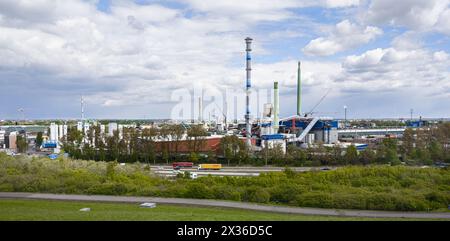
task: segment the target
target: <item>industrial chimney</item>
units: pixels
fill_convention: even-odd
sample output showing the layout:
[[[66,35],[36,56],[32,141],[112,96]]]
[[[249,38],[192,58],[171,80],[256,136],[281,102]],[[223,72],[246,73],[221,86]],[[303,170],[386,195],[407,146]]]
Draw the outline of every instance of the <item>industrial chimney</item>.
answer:
[[[251,48],[252,39],[248,36],[245,40],[246,44],[246,113],[245,117],[246,121],[246,142],[248,147],[251,148],[251,128],[250,117],[251,119],[250,112],[250,104],[251,84],[251,55],[250,53],[252,49]]]
[[[199,107],[199,112],[198,117],[199,123],[202,123],[203,121],[203,98],[201,97],[199,97],[199,103],[198,101]]]
[[[274,115],[273,124],[274,134],[277,134],[279,130],[279,97],[278,82],[274,82]]]
[[[298,72],[297,89],[297,115],[300,116],[301,116],[301,84],[301,63],[299,60],[298,65]]]

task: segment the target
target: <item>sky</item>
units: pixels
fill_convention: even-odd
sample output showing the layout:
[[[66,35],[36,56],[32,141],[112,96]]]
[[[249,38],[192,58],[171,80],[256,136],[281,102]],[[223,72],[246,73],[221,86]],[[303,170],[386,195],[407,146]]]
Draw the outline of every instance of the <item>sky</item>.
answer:
[[[348,109],[348,118],[409,118],[412,108],[414,117],[437,118],[450,116],[450,0],[278,0],[134,0],[0,0],[0,119],[20,119],[23,115],[17,110],[22,108],[26,119],[75,118],[80,117],[80,96],[85,98],[85,114],[87,118],[153,119],[173,117],[173,111],[180,102],[176,90],[186,90],[195,96],[200,92],[211,111],[211,105],[224,109],[223,102],[211,103],[226,93],[243,93],[245,86],[245,37],[253,37],[252,56],[252,85],[254,93],[272,92],[273,81],[278,81],[280,88],[280,116],[289,116],[296,113],[296,94],[297,62],[302,61],[302,108],[304,112],[311,111],[325,93],[329,93],[315,110],[316,114],[343,118],[345,105]],[[237,118],[244,118],[244,104],[238,103]],[[257,117],[261,112],[258,107],[253,113]],[[204,117],[212,115],[210,111],[204,111]],[[193,101],[191,113],[196,113]]]

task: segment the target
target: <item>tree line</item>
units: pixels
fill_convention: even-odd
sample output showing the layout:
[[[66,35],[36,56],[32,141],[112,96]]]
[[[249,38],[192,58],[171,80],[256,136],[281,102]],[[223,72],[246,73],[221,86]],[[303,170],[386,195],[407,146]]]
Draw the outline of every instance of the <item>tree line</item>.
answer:
[[[134,128],[123,128],[123,132],[115,131],[112,136],[101,134],[99,126],[93,126],[85,134],[74,127],[69,127],[67,137],[63,145],[64,151],[70,154],[73,158],[89,160],[129,162],[162,163],[169,163],[175,161],[187,161],[209,163],[221,163],[229,165],[265,165],[288,166],[353,165],[385,164],[398,165],[402,163],[412,165],[428,165],[439,162],[450,163],[450,123],[444,123],[437,126],[418,129],[406,129],[402,138],[398,139],[390,138],[384,138],[377,144],[360,151],[352,144],[345,149],[337,146],[331,147],[319,144],[314,147],[304,149],[293,145],[288,145],[285,153],[280,145],[273,148],[264,148],[259,152],[250,152],[242,139],[235,135],[225,136],[221,139],[220,144],[215,150],[205,150],[207,131],[200,125],[194,125],[186,128],[181,125],[164,125],[158,128],[154,127],[142,129]],[[187,145],[189,151],[180,153],[181,145]]]
[[[182,160],[187,154],[188,158],[195,159],[199,152],[205,144],[206,131],[199,125],[193,125],[188,128],[186,128],[181,125],[164,125],[159,128],[153,127],[140,129],[135,127],[124,127],[122,131],[116,130],[110,135],[101,132],[100,126],[91,126],[85,133],[78,130],[76,126],[68,127],[67,137],[63,142],[63,150],[74,158],[79,159],[103,161],[135,162],[156,163],[168,163],[174,160]],[[186,142],[190,152],[181,154],[179,152],[182,142]]]

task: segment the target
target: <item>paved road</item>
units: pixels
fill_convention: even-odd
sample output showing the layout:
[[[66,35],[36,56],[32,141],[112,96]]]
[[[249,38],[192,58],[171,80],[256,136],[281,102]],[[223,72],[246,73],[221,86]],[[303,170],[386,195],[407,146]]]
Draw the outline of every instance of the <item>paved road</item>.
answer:
[[[244,209],[249,210],[263,211],[281,213],[313,215],[337,216],[360,217],[383,218],[419,218],[450,219],[450,213],[418,212],[400,212],[378,211],[356,210],[339,210],[329,209],[309,208],[287,207],[263,205],[257,204],[239,202],[195,199],[169,198],[143,197],[120,196],[84,195],[74,195],[52,194],[26,193],[10,193],[0,192],[0,198],[15,199],[32,199],[51,200],[74,201],[90,201],[111,202],[134,203],[139,203],[150,202],[168,204],[207,206]]]
[[[262,173],[267,172],[281,172],[286,169],[282,167],[228,167],[226,166],[219,170],[201,170],[199,171],[196,167],[192,168],[182,168],[181,171],[185,171],[194,172],[201,176],[207,175],[220,176],[258,176]],[[157,174],[164,176],[174,176],[177,175],[173,173],[173,166],[162,166],[151,166],[152,170]],[[315,170],[320,170],[325,167],[292,167],[291,169],[296,172],[305,172]],[[332,170],[338,169],[337,167],[327,167]]]
[[[248,172],[253,173],[258,172],[256,173],[265,172],[280,172],[285,170],[285,168],[283,167],[247,167],[245,166],[233,167],[224,166],[219,170],[215,172],[242,172],[246,173]],[[305,172],[313,170],[319,170],[327,166],[322,166],[320,167],[290,167],[293,171],[300,172]],[[164,165],[165,166],[151,166],[151,169],[155,171],[162,170],[173,170],[173,167]],[[182,170],[195,171],[197,171],[197,166],[192,167],[194,168],[182,168]],[[327,167],[331,169],[333,170],[338,168],[336,167]]]
[[[259,176],[260,174],[261,173],[241,172],[230,172],[210,171],[200,171],[196,170],[182,169],[181,172],[188,171],[192,173],[195,173],[199,176],[205,176],[209,175],[216,176]],[[176,172],[175,174],[173,170],[165,170],[159,171],[153,171],[157,174],[164,176],[176,176]]]

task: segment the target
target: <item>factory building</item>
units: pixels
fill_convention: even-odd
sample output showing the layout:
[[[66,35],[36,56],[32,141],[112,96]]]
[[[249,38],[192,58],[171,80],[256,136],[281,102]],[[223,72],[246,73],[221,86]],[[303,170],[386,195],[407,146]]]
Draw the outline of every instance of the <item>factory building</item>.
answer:
[[[158,153],[164,148],[169,148],[168,151],[174,153],[177,148],[177,153],[181,153],[188,154],[192,152],[191,148],[191,144],[193,140],[184,139],[177,142],[172,140],[162,140],[156,141],[155,149]],[[225,136],[221,135],[211,136],[207,136],[198,141],[202,143],[199,147],[198,152],[208,154],[206,153],[212,152],[218,155],[222,155],[223,151],[221,150],[220,145],[221,139]],[[254,146],[256,143],[256,139],[252,138],[250,143]],[[241,137],[239,138],[242,142],[246,142],[246,137]]]
[[[334,144],[338,143],[338,121],[328,118],[308,118],[296,116],[284,119],[280,122],[281,128],[281,132],[286,133],[294,133],[298,137],[303,136],[298,140],[301,142],[311,144],[320,142],[326,144]]]
[[[55,142],[59,140],[58,125],[54,124],[56,123],[51,123],[50,126],[50,139],[49,139],[50,141]]]
[[[334,144],[338,143],[338,121],[331,119],[333,118],[309,117],[303,116],[301,108],[301,64],[302,63],[298,62],[297,95],[297,115],[279,120],[279,95],[278,82],[274,82],[274,92],[273,115],[269,104],[265,104],[264,116],[266,119],[258,125],[259,130],[258,132],[260,139],[259,143],[261,148],[272,148],[276,146],[282,146],[285,153],[287,143],[294,143],[299,146],[307,147],[317,143],[330,144]]]
[[[286,136],[282,134],[270,134],[266,135],[262,135],[261,138],[261,148],[268,148],[270,149],[279,147],[285,154],[286,150],[286,146],[287,144],[286,140]]]

